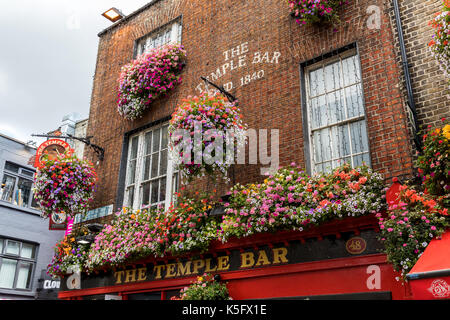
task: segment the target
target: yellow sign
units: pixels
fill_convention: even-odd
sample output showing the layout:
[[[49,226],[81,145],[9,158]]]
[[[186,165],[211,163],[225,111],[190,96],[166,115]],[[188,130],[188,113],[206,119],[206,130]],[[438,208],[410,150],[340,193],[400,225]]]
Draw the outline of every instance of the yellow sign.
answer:
[[[114,272],[115,282],[116,285],[155,280],[169,279],[177,277],[192,276],[207,273],[230,271],[230,255],[220,256],[221,257],[194,260],[158,265],[154,265],[151,271],[148,267],[144,267],[127,270],[118,271]],[[272,248],[269,256],[265,250],[260,250],[256,252],[240,252],[240,263],[238,269],[246,269],[256,267],[261,267],[285,263],[289,262],[287,257],[288,251],[285,247],[279,248]]]

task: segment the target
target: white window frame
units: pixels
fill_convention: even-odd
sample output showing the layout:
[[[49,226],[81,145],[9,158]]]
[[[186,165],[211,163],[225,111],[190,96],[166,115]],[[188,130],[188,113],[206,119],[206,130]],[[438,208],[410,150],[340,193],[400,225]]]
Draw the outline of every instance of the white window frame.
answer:
[[[309,158],[311,166],[311,174],[320,173],[316,169],[316,165],[324,164],[331,161],[331,170],[334,169],[333,163],[344,158],[350,158],[352,167],[354,167],[354,157],[367,154],[369,159],[368,166],[371,166],[370,148],[368,136],[367,117],[364,102],[364,95],[362,87],[362,71],[358,51],[354,48],[335,55],[306,67],[304,76],[305,80],[306,105],[307,113],[307,126],[309,142]],[[315,163],[315,155],[314,132],[329,128],[345,126],[347,127],[350,147],[350,151],[349,155],[335,158],[332,154],[331,159]],[[324,95],[328,106],[327,94],[339,91],[343,89],[345,119],[337,122],[312,129],[312,116],[311,99]],[[326,66],[337,63],[338,61],[340,65],[340,83],[343,85],[334,90],[328,91],[325,90],[325,93],[314,96],[311,96],[311,82],[310,78],[311,72],[315,71],[321,68],[325,70]],[[354,86],[358,84],[361,88],[362,104],[363,114],[355,117],[348,118],[348,97],[345,93],[346,89]],[[367,151],[353,153],[352,137],[350,127],[350,123],[355,123],[363,120],[366,128],[365,133],[368,147]],[[342,60],[355,56],[356,63],[358,64],[359,77],[359,81],[346,85],[344,80],[343,65]],[[332,139],[330,141],[331,148],[333,151]]]
[[[155,153],[152,149],[149,154],[145,154],[146,133],[152,132],[152,139],[151,143],[153,149],[153,132],[164,127],[168,127],[168,122],[166,122],[147,129],[143,130],[136,134],[130,136],[128,141],[128,150],[126,166],[124,197],[124,206],[133,208],[135,210],[142,208],[143,196],[143,185],[152,181],[157,181],[166,176],[165,200],[154,203],[151,203],[151,197],[152,191],[150,190],[149,206],[164,205],[165,210],[169,209],[171,203],[175,201],[175,192],[173,184],[174,179],[177,179],[177,188],[180,184],[180,176],[174,167],[174,163],[170,156],[168,143],[165,149],[161,149],[162,137],[162,130],[160,133],[158,164],[158,176],[151,177],[152,162],[149,166],[149,179],[143,180],[145,159],[148,155],[152,155]],[[136,163],[135,178],[134,183],[129,184],[130,176],[130,161],[135,159],[131,159],[132,147],[132,140],[137,137],[138,139],[138,143]],[[160,175],[159,171],[161,167],[161,154],[163,150],[167,150],[167,169],[165,175]],[[129,198],[129,193],[132,186],[134,189],[133,203],[130,203]]]
[[[33,181],[33,177],[36,172],[30,169],[25,168],[15,163],[10,161],[6,161],[4,167],[3,173],[0,178],[1,178],[0,183],[0,188],[2,183],[5,176],[12,178],[15,180],[13,189],[12,193],[13,197],[11,201],[7,200],[2,200],[3,194],[7,190],[0,189],[0,201],[6,202],[18,207],[38,210],[36,203],[36,207],[32,207],[33,203],[34,195],[32,189],[34,185]],[[31,183],[31,188],[28,194],[29,199],[28,199],[27,203],[24,203],[20,206],[19,203],[15,203],[15,195],[19,188],[19,179],[25,180]],[[6,168],[7,163],[18,167],[18,172],[12,171]],[[28,174],[32,174],[31,176]]]
[[[0,271],[4,259],[8,260],[12,260],[16,261],[16,267],[13,282],[12,288],[0,287],[0,289],[14,290],[27,291],[31,291],[33,287],[33,283],[34,275],[38,253],[38,245],[31,243],[26,242],[19,240],[15,240],[7,238],[0,237],[0,241],[2,242],[2,246],[0,248]],[[26,288],[17,288],[17,284],[19,272],[19,268],[21,264],[31,264],[31,271],[28,278],[29,286]],[[24,244],[32,246],[34,251],[34,256],[31,258],[22,257],[22,250]],[[18,254],[5,253],[9,242],[16,242],[19,246],[19,250]]]
[[[153,31],[147,35],[137,40],[135,45],[136,49],[135,57],[136,57],[145,53],[152,49],[156,48],[168,43],[181,43],[182,29],[181,19],[177,19],[172,22]],[[168,33],[170,33],[169,39],[163,39],[161,43],[154,43],[153,40],[159,40]]]

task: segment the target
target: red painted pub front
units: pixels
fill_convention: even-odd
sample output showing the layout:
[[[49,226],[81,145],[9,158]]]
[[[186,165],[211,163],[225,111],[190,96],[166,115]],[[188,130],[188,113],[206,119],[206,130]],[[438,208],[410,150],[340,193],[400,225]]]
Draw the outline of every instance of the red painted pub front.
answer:
[[[282,231],[275,233],[259,234],[242,239],[237,239],[224,243],[214,242],[207,253],[201,254],[193,252],[185,256],[157,258],[151,258],[133,263],[123,268],[107,269],[87,275],[82,273],[77,280],[75,275],[63,279],[58,298],[71,300],[98,299],[145,300],[166,300],[179,295],[180,290],[194,281],[204,273],[219,275],[219,279],[227,284],[230,295],[234,300],[255,299],[337,299],[391,300],[447,298],[450,294],[446,279],[432,278],[441,275],[450,269],[442,259],[433,259],[435,251],[442,252],[442,247],[447,248],[450,238],[448,233],[443,236],[442,240],[433,240],[419,261],[415,269],[422,271],[430,270],[430,260],[435,261],[443,271],[422,272],[424,277],[412,277],[410,282],[399,281],[399,275],[388,262],[378,239],[378,221],[376,216],[368,216],[338,220],[304,231]],[[387,200],[396,199],[399,183],[395,181],[393,185],[387,193]],[[428,278],[421,282],[414,278]],[[435,284],[426,288],[429,282]],[[433,290],[439,294],[431,295]]]
[[[396,280],[396,275],[391,265],[387,263],[385,254],[380,253],[381,247],[377,239],[378,224],[376,218],[371,216],[336,221],[308,231],[285,231],[274,234],[262,234],[225,243],[215,242],[208,253],[174,258],[152,259],[140,261],[123,269],[105,270],[89,275],[81,275],[80,289],[69,290],[67,286],[71,279],[64,279],[59,297],[63,299],[103,299],[107,296],[116,296],[122,299],[166,299],[179,294],[179,290],[194,281],[196,277],[206,272],[220,275],[220,280],[227,283],[230,294],[234,300],[287,298],[292,299],[334,299],[406,299],[412,296],[408,287]]]

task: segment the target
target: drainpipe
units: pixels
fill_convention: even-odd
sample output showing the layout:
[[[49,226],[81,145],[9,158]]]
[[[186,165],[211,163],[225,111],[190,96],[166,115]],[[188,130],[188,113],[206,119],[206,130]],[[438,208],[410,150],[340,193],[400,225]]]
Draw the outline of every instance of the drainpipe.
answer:
[[[405,78],[407,93],[408,100],[407,102],[410,110],[413,116],[414,127],[414,137],[413,137],[417,150],[422,154],[422,145],[421,140],[417,132],[418,125],[417,114],[412,88],[410,75],[405,46],[403,35],[402,25],[400,15],[398,0],[393,0],[394,6],[395,17],[398,35],[402,61]]]

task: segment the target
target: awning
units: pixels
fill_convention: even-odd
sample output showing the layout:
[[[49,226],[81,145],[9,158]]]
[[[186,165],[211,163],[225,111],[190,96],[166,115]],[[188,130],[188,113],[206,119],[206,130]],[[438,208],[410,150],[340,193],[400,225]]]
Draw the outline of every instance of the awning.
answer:
[[[450,229],[447,232],[443,234],[440,240],[436,239],[432,240],[416,264],[407,276],[410,283],[414,299],[420,300],[443,299],[450,299]]]

